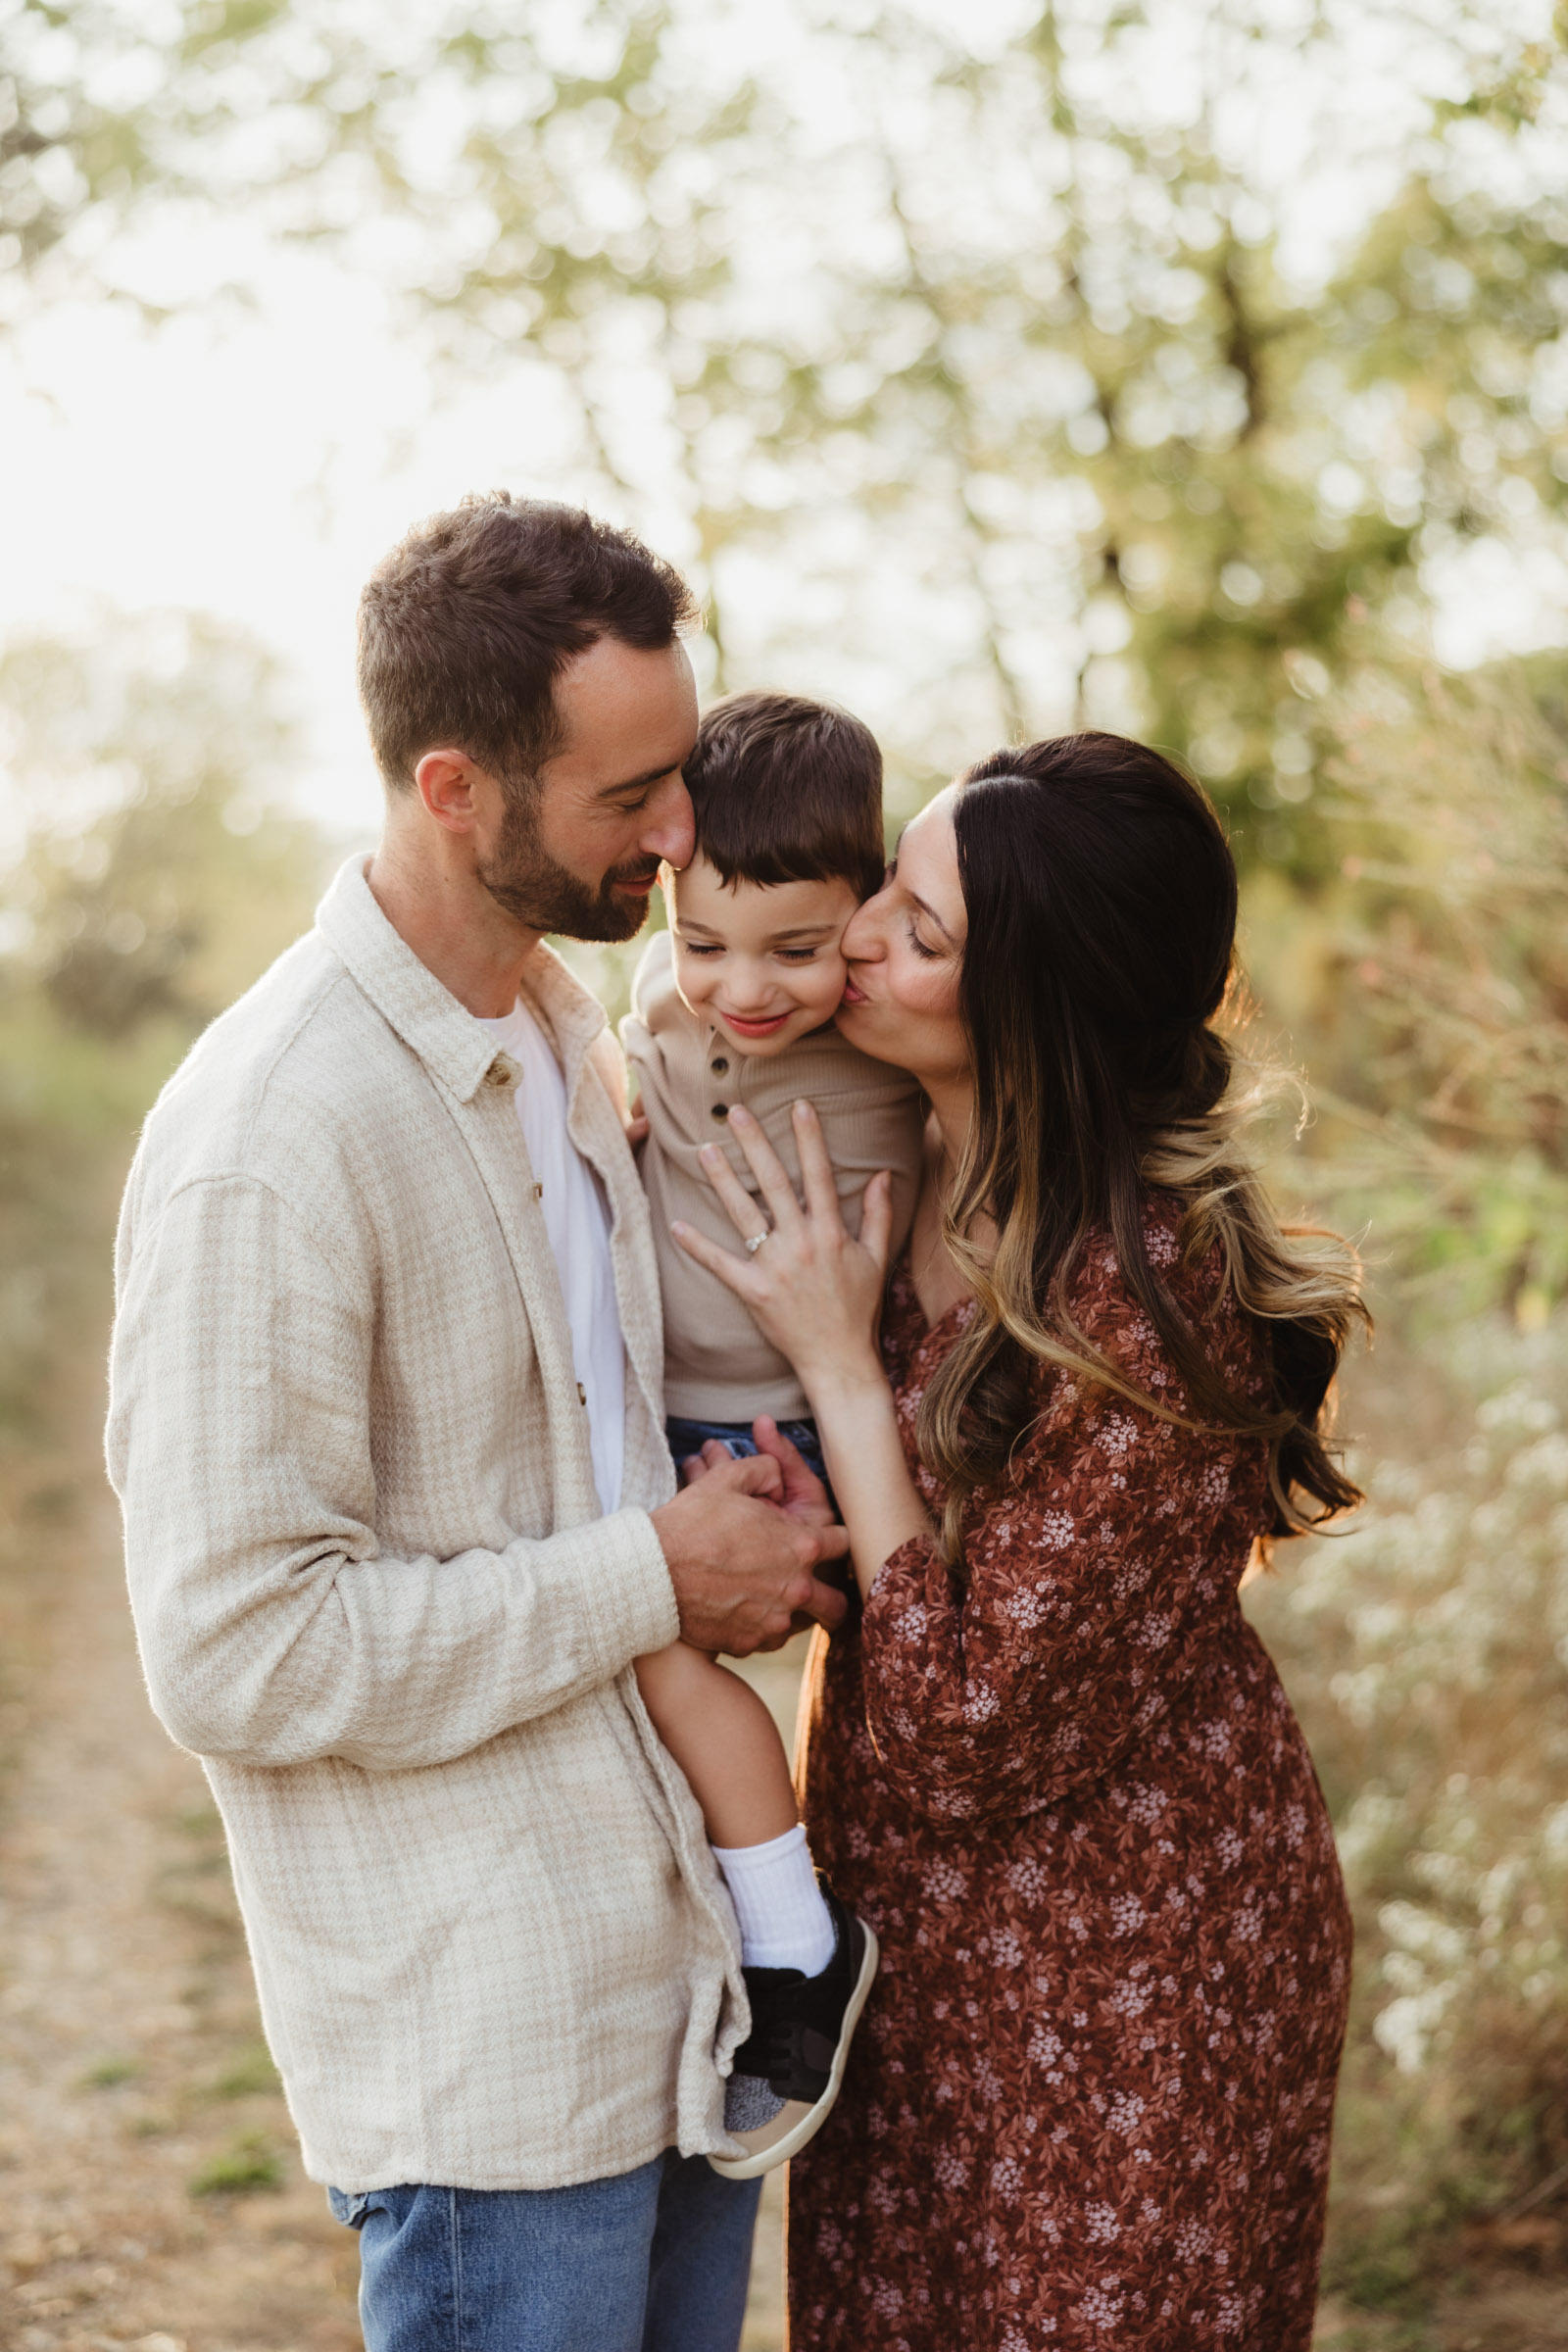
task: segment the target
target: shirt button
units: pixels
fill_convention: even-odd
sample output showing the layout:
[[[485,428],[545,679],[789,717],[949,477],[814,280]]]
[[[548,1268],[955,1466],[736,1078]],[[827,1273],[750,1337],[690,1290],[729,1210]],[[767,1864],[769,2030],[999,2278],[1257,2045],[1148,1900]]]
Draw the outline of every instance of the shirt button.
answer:
[[[723,1056],[716,1056],[710,1063],[710,1070],[715,1075],[721,1076],[727,1073],[729,1065],[727,1057]]]
[[[711,1105],[710,1115],[717,1120],[726,1120],[729,1114],[729,1107],[726,1103],[720,1102]]]
[[[536,1182],[534,1186],[534,1195],[536,1199],[542,1199],[544,1187],[541,1183]]]
[[[586,1393],[583,1384],[579,1381],[576,1385],[580,1404],[586,1406]]]

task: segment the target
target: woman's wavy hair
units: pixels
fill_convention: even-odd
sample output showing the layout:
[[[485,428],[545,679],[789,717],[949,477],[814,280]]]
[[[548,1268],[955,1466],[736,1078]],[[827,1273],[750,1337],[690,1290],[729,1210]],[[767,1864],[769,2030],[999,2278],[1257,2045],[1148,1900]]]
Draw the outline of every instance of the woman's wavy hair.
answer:
[[[1000,1478],[1034,1417],[1030,1373],[1040,1361],[1103,1386],[1169,1422],[1232,1429],[1268,1440],[1272,1513],[1265,1539],[1304,1534],[1362,1499],[1325,1442],[1331,1387],[1353,1325],[1367,1322],[1355,1253],[1334,1234],[1281,1225],[1250,1156],[1248,1133],[1276,1090],[1269,1072],[1247,1065],[1213,1025],[1233,994],[1238,895],[1235,866],[1217,815],[1200,789],[1158,753],[1112,734],[1087,732],[993,755],[963,775],[954,817],[968,934],[958,999],[975,1073],[975,1114],[945,1210],[944,1240],[974,1293],[977,1309],[923,1396],[917,1420],[920,1456],[948,1487],[941,1546],[950,1564],[961,1564],[961,1520],[970,1494]],[[1179,1246],[1188,1264],[1218,1249],[1230,1291],[1270,1336],[1271,1396],[1263,1402],[1230,1389],[1148,1253],[1143,1213],[1151,1187],[1175,1195],[1183,1209]],[[1069,1312],[1070,1286],[1090,1233],[1107,1232],[1127,1286],[1152,1325],[1188,1396],[1188,1414],[1148,1394],[1089,1342]],[[994,1249],[971,1239],[983,1219],[996,1227]]]

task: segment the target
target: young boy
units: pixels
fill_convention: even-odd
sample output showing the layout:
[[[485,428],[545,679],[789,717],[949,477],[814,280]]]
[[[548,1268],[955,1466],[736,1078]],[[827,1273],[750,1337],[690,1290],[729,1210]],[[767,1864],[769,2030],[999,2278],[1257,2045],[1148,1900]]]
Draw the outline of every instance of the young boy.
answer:
[[[662,876],[670,927],[648,945],[621,1035],[650,1132],[641,1156],[663,1298],[669,1445],[680,1462],[715,1439],[734,1454],[756,1453],[753,1420],[768,1415],[819,1475],[823,1459],[797,1377],[732,1294],[672,1241],[677,1217],[734,1249],[736,1234],[699,1163],[703,1146],[718,1141],[749,1191],[757,1187],[742,1153],[724,1141],[730,1105],[744,1102],[799,1183],[790,1106],[809,1098],[820,1117],[847,1223],[858,1231],[864,1186],[880,1167],[894,1172],[895,1249],[908,1232],[920,1161],[922,1120],[918,1091],[905,1074],[858,1054],[832,1025],[847,972],[839,943],[853,913],[883,880],[882,761],[873,736],[850,714],[782,694],[733,696],[707,713],[685,774],[698,820],[693,861]],[[837,2096],[849,2044],[878,1965],[875,1936],[814,1877],[782,1741],[760,1695],[712,1658],[679,1643],[636,1666],[654,1725],[691,1782],[737,1912],[754,2021],[729,2083],[725,2124],[748,2153],[710,2161],[729,2177],[751,2177],[786,2160],[818,2131]]]

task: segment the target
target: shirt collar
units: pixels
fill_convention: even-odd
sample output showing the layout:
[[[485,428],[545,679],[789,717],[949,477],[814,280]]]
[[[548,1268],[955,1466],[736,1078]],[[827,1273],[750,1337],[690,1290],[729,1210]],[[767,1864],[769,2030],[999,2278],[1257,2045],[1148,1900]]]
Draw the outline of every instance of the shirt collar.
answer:
[[[460,1102],[472,1100],[497,1054],[495,1037],[434,976],[390,923],[368,888],[367,858],[355,857],[339,869],[317,912],[318,927],[362,991],[405,1043]],[[525,975],[524,993],[554,1030],[569,1084],[607,1018],[602,1007],[550,949],[542,947]]]

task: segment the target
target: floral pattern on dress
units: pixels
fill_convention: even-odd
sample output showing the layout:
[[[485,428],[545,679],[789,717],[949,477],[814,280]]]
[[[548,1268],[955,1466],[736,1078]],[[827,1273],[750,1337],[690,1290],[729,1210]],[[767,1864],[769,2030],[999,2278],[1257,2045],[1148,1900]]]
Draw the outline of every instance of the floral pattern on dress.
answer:
[[[1179,1428],[1102,1389],[1041,1368],[1037,1419],[1008,1480],[969,1501],[962,1592],[924,1541],[906,1544],[881,1570],[858,1629],[813,1651],[801,1777],[815,1858],[882,1939],[883,1963],[834,2116],[790,2172],[788,2228],[791,2352],[1307,2352],[1316,2293],[1334,2094],[1348,2005],[1350,1930],[1330,1824],[1303,1739],[1265,1651],[1242,1616],[1236,1590],[1269,1508],[1262,1442]],[[1262,1395],[1265,1341],[1222,1287],[1218,1262],[1180,1264],[1175,1203],[1153,1195],[1146,1216],[1150,1250],[1231,1383]],[[1080,1329],[1138,1384],[1184,1411],[1185,1392],[1103,1240],[1088,1250],[1069,1301]],[[927,1328],[902,1264],[890,1288],[883,1344],[908,1461],[933,1511],[942,1492],[914,1455],[918,1401],[970,1308]]]

